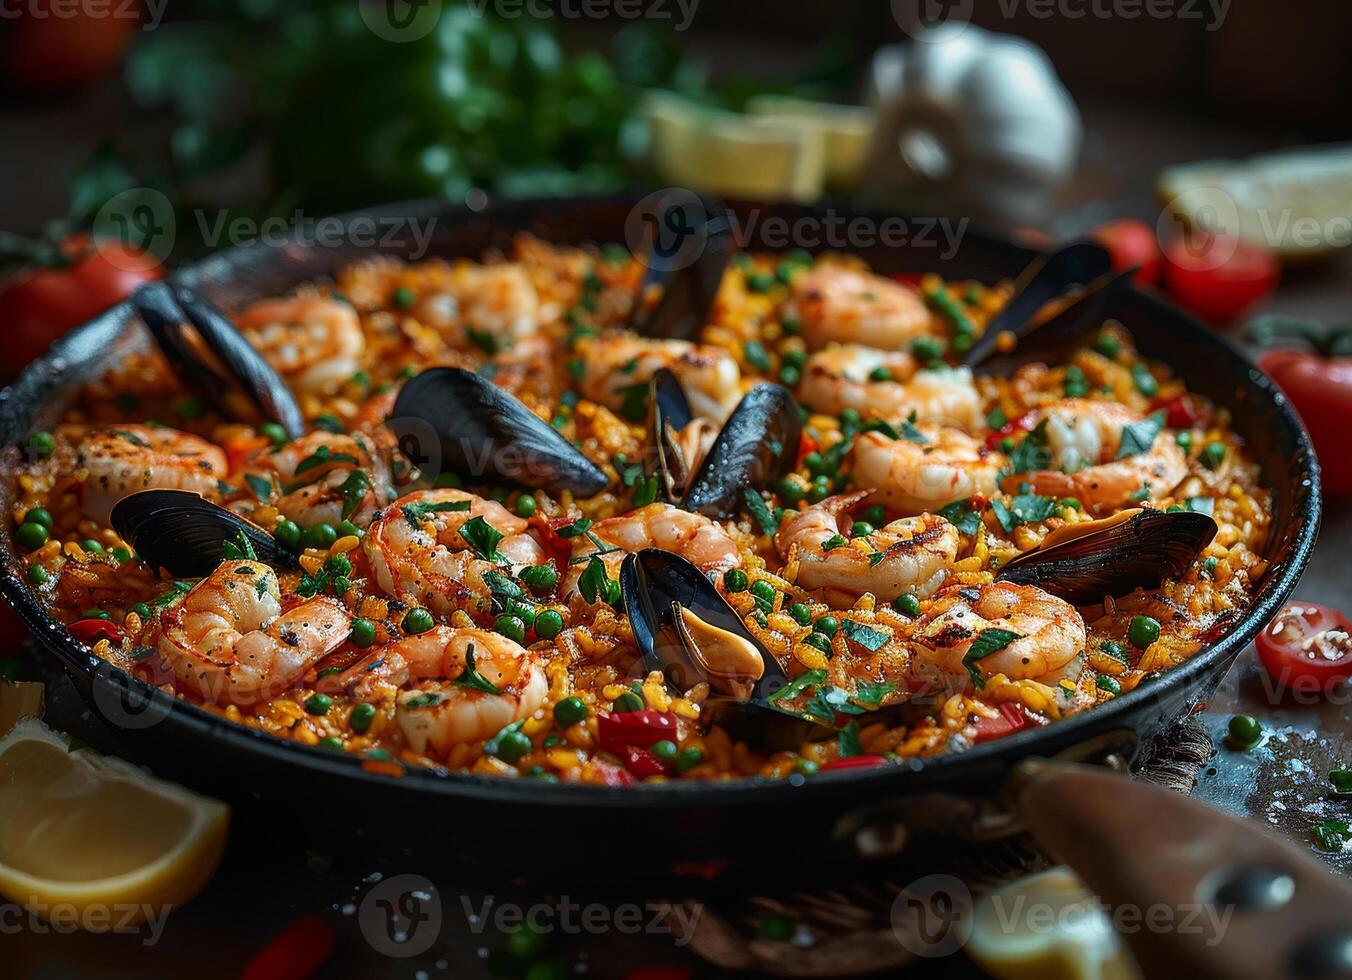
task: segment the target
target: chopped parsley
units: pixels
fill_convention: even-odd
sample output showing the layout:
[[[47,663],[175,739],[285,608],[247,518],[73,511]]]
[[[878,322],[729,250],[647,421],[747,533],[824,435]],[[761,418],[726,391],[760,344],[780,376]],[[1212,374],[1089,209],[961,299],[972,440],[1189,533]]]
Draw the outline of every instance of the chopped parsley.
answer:
[[[637,508],[652,504],[657,500],[659,484],[657,473],[638,479],[634,485],[634,491],[631,498],[631,507]]]
[[[974,685],[979,688],[984,687],[984,680],[976,666],[979,661],[1003,649],[1016,640],[1023,639],[1022,635],[1009,630],[997,628],[989,628],[982,631],[978,635],[963,658],[963,664],[968,670]]]
[[[615,606],[621,599],[619,583],[609,578],[605,564],[599,556],[592,555],[578,582],[579,591],[590,604],[599,600]]]
[[[890,636],[886,633],[854,620],[844,619],[841,623],[841,629],[847,639],[856,643],[871,652],[875,652],[889,641]]]
[[[244,478],[252,493],[262,503],[270,502],[276,489],[271,480],[254,474],[246,474]]]
[[[414,709],[433,706],[441,702],[441,695],[435,692],[422,692],[404,701],[402,706],[405,708]]]
[[[499,563],[505,562],[508,560],[495,549],[504,535],[489,524],[483,516],[476,516],[465,522],[459,530],[460,536],[480,558]]]
[[[856,701],[875,708],[879,707],[884,698],[898,689],[895,684],[884,682],[860,681],[857,685],[855,696]]]
[[[223,545],[223,557],[227,560],[257,560],[257,555],[252,543],[242,528],[233,538],[226,540]]]
[[[335,489],[343,498],[342,518],[346,520],[352,516],[371,489],[371,482],[365,471],[358,469],[352,471],[344,481]]]
[[[1161,410],[1123,428],[1120,444],[1115,459],[1121,459],[1149,451],[1165,424],[1165,413]]]
[[[744,489],[743,494],[747,507],[764,534],[771,535],[777,531],[779,523],[763,499],[757,491],[749,487]]]
[[[839,756],[843,758],[859,756],[864,754],[860,738],[859,722],[851,721],[840,731],[838,738]]]
[[[982,522],[980,511],[973,508],[973,501],[969,498],[950,503],[939,510],[939,515],[951,523],[962,533],[966,535],[975,535],[980,529]]]
[[[474,645],[471,643],[467,646],[465,667],[462,673],[453,681],[454,685],[468,688],[490,694],[501,694],[500,690],[476,670]]]
[[[768,696],[767,700],[774,701],[793,698],[809,687],[814,687],[824,683],[827,679],[826,670],[814,669],[805,672],[778,690]]]
[[[619,410],[620,415],[629,422],[637,424],[643,422],[647,414],[647,402],[649,386],[648,382],[643,382],[615,389],[615,394],[620,395],[622,400]]]
[[[356,457],[346,453],[332,453],[331,448],[325,445],[318,448],[315,453],[299,462],[294,471],[294,476],[299,476],[303,473],[315,468],[336,463],[343,463],[355,465],[359,462]]]
[[[411,527],[417,528],[428,514],[450,512],[465,512],[470,510],[470,503],[467,499],[460,501],[422,502],[404,505],[400,508],[406,520]]]

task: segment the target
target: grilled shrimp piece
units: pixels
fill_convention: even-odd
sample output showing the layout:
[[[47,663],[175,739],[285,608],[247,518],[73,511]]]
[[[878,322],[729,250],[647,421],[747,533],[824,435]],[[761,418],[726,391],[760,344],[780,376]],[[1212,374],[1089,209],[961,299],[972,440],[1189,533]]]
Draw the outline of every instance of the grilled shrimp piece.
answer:
[[[397,454],[394,437],[387,429],[379,428],[371,431],[339,434],[316,430],[288,443],[277,450],[261,450],[249,460],[245,471],[275,481],[281,488],[304,484],[278,497],[273,503],[283,516],[303,526],[326,523],[336,527],[345,518],[364,525],[377,510],[396,496],[391,477],[391,464]]]
[[[1028,482],[1037,493],[1048,496],[1079,498],[1085,506],[1102,512],[1141,498],[1142,490],[1150,500],[1167,496],[1187,475],[1187,458],[1172,436],[1162,428],[1147,451],[1118,458],[1125,428],[1143,420],[1138,414],[1120,403],[1082,399],[1062,399],[1037,411],[1033,423],[1047,422],[1044,430],[1053,468],[1007,477],[1009,484]]]
[[[298,394],[322,395],[333,391],[359,371],[365,340],[359,317],[349,304],[331,298],[316,296],[299,296],[264,300],[251,305],[239,316],[238,325],[248,340],[283,377],[290,388]]]
[[[499,346],[506,347],[537,332],[541,319],[541,305],[538,293],[522,264],[510,263],[482,266],[465,263],[454,266],[447,290],[422,296],[412,310],[414,318],[438,331],[449,345],[458,348],[483,345],[474,343],[471,332],[487,336]]]
[[[847,602],[867,592],[884,602],[908,592],[924,598],[940,587],[956,559],[960,541],[956,527],[932,513],[896,520],[868,535],[849,539],[851,523],[847,513],[868,496],[867,491],[834,496],[797,513],[787,512],[776,536],[776,547],[785,561],[799,560],[798,584],[810,590],[826,590],[828,603]],[[838,535],[844,543],[825,551],[823,545]],[[881,552],[882,559],[870,557]]]
[[[1082,618],[1072,605],[1034,586],[999,582],[949,589],[937,598],[916,625],[916,667],[934,667],[961,689],[975,685],[974,675],[986,679],[1002,673],[1012,680],[1034,680],[1049,684],[1077,677],[1084,662],[1086,631]],[[976,639],[990,628],[1011,632],[1018,636],[1003,647],[969,663],[963,661]]]
[[[162,668],[172,672],[179,683],[206,701],[247,706],[276,695],[292,686],[318,661],[339,646],[350,633],[350,617],[340,601],[317,595],[283,613],[275,571],[258,561],[226,561],[189,591],[182,601],[162,614],[157,647]]]
[[[893,439],[881,432],[865,432],[857,435],[851,451],[853,472],[858,485],[872,487],[870,499],[905,514],[916,514],[937,510],[948,503],[980,493],[991,496],[996,490],[997,474],[1006,463],[1006,457],[986,447],[985,443],[955,428],[922,423],[914,427],[919,437]]]
[[[467,605],[477,608],[487,604],[490,594],[482,575],[504,566],[515,572],[528,565],[543,564],[547,558],[539,542],[527,532],[528,523],[499,504],[456,489],[436,489],[409,493],[377,513],[363,540],[363,548],[379,587],[390,596],[426,607],[443,616]],[[463,534],[466,525],[472,523],[477,533]],[[502,536],[494,543],[490,542],[494,534]]]
[[[938,422],[974,431],[983,417],[982,403],[969,368],[921,368],[910,354],[899,351],[888,352],[857,344],[842,344],[828,347],[811,355],[805,365],[799,395],[803,403],[816,412],[838,416],[848,407],[866,418],[873,416],[899,422],[914,413],[920,420]],[[874,372],[885,368],[889,376],[876,381]]]
[[[532,715],[544,702],[549,685],[537,657],[509,638],[481,629],[438,626],[422,634],[407,637],[380,648],[374,674],[381,679],[400,686],[410,681],[435,681],[398,695],[395,716],[411,748],[417,752],[444,756],[452,745],[488,739],[507,725]],[[364,679],[356,690],[361,697],[370,681]],[[467,663],[472,652],[474,675],[467,675]]]
[[[831,343],[860,343],[888,350],[901,350],[912,340],[934,333],[932,317],[919,293],[910,287],[881,276],[840,266],[818,266],[798,278],[793,285],[790,313],[800,319],[804,339],[810,349],[817,350]]]
[[[169,428],[132,424],[84,430],[67,430],[77,444],[77,465],[89,473],[82,490],[82,510],[88,516],[106,526],[114,503],[126,495],[146,489],[177,489],[193,491],[212,501],[218,496],[218,481],[226,477],[228,466],[226,455],[219,447],[197,436]]]
[[[656,340],[624,335],[593,338],[580,345],[586,367],[580,389],[586,398],[617,410],[621,408],[629,391],[646,384],[658,369],[665,367],[671,370],[680,382],[695,415],[721,423],[725,421],[742,396],[740,370],[735,360],[723,349],[676,340]]]
[[[704,516],[665,503],[652,503],[626,514],[599,521],[590,527],[590,535],[574,537],[574,549],[564,587],[564,596],[577,591],[577,582],[588,563],[585,559],[599,550],[591,537],[616,550],[607,552],[602,556],[611,578],[616,578],[624,555],[651,547],[681,555],[707,573],[722,572],[739,564],[741,559],[737,545],[719,524]]]

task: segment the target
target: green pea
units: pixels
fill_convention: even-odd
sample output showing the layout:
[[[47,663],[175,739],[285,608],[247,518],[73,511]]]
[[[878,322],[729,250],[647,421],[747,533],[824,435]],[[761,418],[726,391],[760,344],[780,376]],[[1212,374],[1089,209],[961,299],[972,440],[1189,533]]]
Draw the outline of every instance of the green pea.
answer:
[[[533,744],[528,736],[518,731],[510,731],[498,737],[495,755],[503,761],[512,764],[531,752],[533,748]]]
[[[868,376],[870,381],[875,382],[889,382],[892,378],[890,369],[885,366],[879,366],[870,371]]]
[[[25,523],[20,525],[15,534],[15,538],[18,544],[27,550],[32,551],[44,545],[47,541],[49,536],[47,528],[40,524],[32,523]]]
[[[404,632],[409,635],[417,635],[432,629],[435,624],[432,614],[427,610],[419,607],[415,607],[407,612],[403,618],[401,625]]]
[[[407,309],[413,306],[416,301],[416,295],[413,289],[407,286],[400,286],[393,291],[391,298],[392,304],[399,309]]]
[[[362,618],[352,620],[351,631],[351,640],[357,647],[364,648],[373,645],[376,639],[376,627],[372,621]]]
[[[1218,468],[1225,458],[1226,452],[1224,445],[1219,442],[1209,442],[1201,451],[1198,458],[1202,465],[1211,471]]]
[[[805,775],[811,775],[817,773],[820,768],[819,764],[811,760],[801,758],[795,761],[794,768],[795,772]]]
[[[1008,422],[1007,417],[1002,409],[997,407],[989,413],[986,420],[988,427],[994,430],[1002,429]]]
[[[92,539],[87,539],[81,543],[81,548],[86,552],[96,554],[101,554],[105,552],[104,546],[99,542]]]
[[[913,618],[919,615],[921,610],[920,601],[916,596],[910,593],[904,593],[895,598],[892,603],[894,610],[905,615]]]
[[[803,460],[803,464],[814,477],[820,474],[827,464],[824,458],[819,452],[813,451],[804,456]]]
[[[294,522],[287,519],[281,519],[273,529],[273,538],[284,548],[291,551],[299,550],[303,530]]]
[[[532,495],[526,494],[522,494],[516,502],[514,510],[516,514],[520,517],[528,519],[536,513],[537,507],[537,501]]]
[[[316,747],[329,751],[334,751],[341,752],[345,750],[341,739],[335,736],[329,736],[319,740]]]
[[[641,695],[631,690],[623,693],[612,702],[612,710],[618,713],[624,713],[644,710],[645,704]]]
[[[39,565],[32,565],[27,572],[27,577],[30,583],[34,585],[42,585],[48,580],[49,574],[43,566]]]
[[[782,384],[788,387],[795,387],[801,382],[801,369],[787,364],[781,367],[779,378]]]
[[[1095,682],[1098,689],[1109,693],[1115,696],[1120,694],[1121,690],[1119,682],[1113,677],[1106,675],[1100,675]]]
[[[260,425],[258,429],[259,434],[265,437],[273,444],[274,448],[279,448],[287,443],[289,439],[286,431],[283,426],[275,422],[267,422]]]
[[[1352,769],[1341,765],[1329,772],[1329,780],[1335,792],[1339,794],[1352,794]]]
[[[758,918],[756,925],[756,932],[759,937],[775,941],[786,942],[792,938],[796,931],[797,926],[794,920],[784,915],[769,913]]]
[[[794,506],[805,496],[806,489],[798,479],[787,475],[777,483],[776,490],[781,500],[787,505]]]
[[[329,695],[321,693],[316,693],[307,698],[304,705],[307,712],[314,715],[326,715],[332,706],[332,699]]]
[[[748,577],[745,572],[739,569],[731,569],[724,573],[723,577],[725,588],[730,592],[740,592],[745,591],[748,587]]]
[[[1132,645],[1140,649],[1146,649],[1159,638],[1161,626],[1159,622],[1151,617],[1137,615],[1131,620],[1128,632],[1128,638]]]
[[[90,619],[96,619],[111,620],[110,614],[101,608],[88,608],[82,614],[83,618]]]
[[[53,520],[51,514],[45,508],[35,507],[26,513],[23,522],[39,524],[50,530],[53,526]]]
[[[792,350],[783,353],[780,358],[784,364],[792,366],[800,370],[805,366],[808,357],[805,351],[797,350]]]
[[[353,707],[349,714],[348,722],[351,728],[358,733],[365,733],[369,728],[376,714],[376,709],[372,704],[362,703]]]
[[[914,341],[911,346],[911,353],[915,358],[923,363],[927,363],[942,358],[945,350],[945,343],[939,338],[923,337]]]
[[[145,603],[136,603],[130,607],[130,612],[134,612],[144,623],[151,618],[151,608]]]
[[[109,553],[120,563],[131,561],[133,556],[131,550],[122,546],[118,546],[111,549]]]
[[[824,653],[831,653],[831,647],[830,640],[820,633],[815,632],[804,638],[802,642]]]
[[[337,539],[337,531],[333,526],[327,523],[321,523],[307,528],[302,532],[301,541],[305,547],[323,550],[329,548]]]
[[[834,636],[838,631],[840,625],[838,619],[833,616],[823,616],[816,621],[814,625],[815,632],[819,633],[829,638]]]
[[[801,333],[802,327],[800,319],[792,317],[785,317],[781,322],[781,328],[784,334],[792,336]]]
[[[1064,393],[1067,397],[1078,398],[1083,397],[1089,393],[1089,383],[1082,370],[1078,366],[1072,365],[1067,368],[1063,388]]]
[[[1076,498],[1069,497],[1061,499],[1058,503],[1059,508],[1068,508],[1077,511],[1082,510],[1082,503]]]
[[[789,610],[790,616],[800,625],[805,626],[811,624],[812,614],[811,607],[804,603],[794,603]]]
[[[31,434],[25,442],[26,453],[30,459],[45,459],[50,457],[55,449],[55,439],[51,434],[45,431],[38,431]]]
[[[872,524],[866,521],[861,520],[853,523],[851,530],[851,537],[865,537],[874,533],[876,529]]]
[[[1153,375],[1145,365],[1139,363],[1132,366],[1131,372],[1136,389],[1143,395],[1147,397],[1154,397],[1158,392],[1158,382]]]
[[[525,623],[516,616],[505,613],[496,618],[494,626],[495,631],[519,644],[525,641]]]
[[[882,527],[887,523],[886,518],[886,512],[883,506],[879,505],[873,505],[865,509],[862,516],[864,521],[876,527]]]
[[[537,615],[534,620],[534,629],[538,637],[543,640],[550,640],[556,637],[562,631],[564,624],[561,614],[554,610],[544,610]]]
[[[759,272],[750,273],[746,278],[746,284],[749,291],[753,293],[761,294],[769,291],[775,281],[773,276],[767,273]]]
[[[678,754],[678,748],[675,742],[668,740],[661,740],[652,745],[649,750],[659,761],[669,765],[674,762]]]
[[[772,584],[765,580],[759,580],[750,586],[750,591],[752,595],[759,599],[769,603],[773,602],[776,594],[776,590]]]
[[[1254,746],[1262,739],[1262,728],[1260,722],[1252,716],[1246,715],[1235,715],[1230,721],[1228,727],[1229,737],[1234,744],[1242,748],[1248,748]]]
[[[1202,563],[1202,571],[1209,576],[1213,576],[1219,560],[1214,556],[1210,556]]]
[[[557,582],[557,572],[552,565],[529,566],[521,572],[520,577],[522,582],[530,588],[539,591],[546,591],[554,588]]]
[[[556,722],[561,726],[567,728],[584,721],[589,716],[589,709],[587,705],[580,697],[572,696],[561,700],[555,704],[553,713]]]
[[[1184,430],[1177,433],[1175,437],[1176,444],[1186,453],[1190,451],[1193,444],[1193,434],[1189,431]]]
[[[1120,351],[1120,344],[1118,340],[1110,334],[1104,334],[1100,335],[1095,342],[1094,349],[1103,356],[1111,359],[1115,359]]]
[[[704,759],[704,755],[702,750],[696,747],[689,747],[679,752],[675,758],[675,766],[678,771],[683,773],[700,764]]]
[[[337,530],[340,537],[352,536],[359,537],[364,537],[365,531],[351,521],[344,519],[339,525]]]
[[[955,353],[965,353],[971,349],[975,341],[974,337],[972,333],[959,333],[953,337],[952,346]]]

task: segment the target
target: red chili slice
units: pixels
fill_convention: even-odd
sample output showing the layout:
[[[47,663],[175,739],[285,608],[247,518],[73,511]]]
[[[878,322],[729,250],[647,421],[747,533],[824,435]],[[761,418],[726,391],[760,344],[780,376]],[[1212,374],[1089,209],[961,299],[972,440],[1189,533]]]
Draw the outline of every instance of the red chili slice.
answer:
[[[69,633],[86,645],[92,646],[101,640],[106,639],[115,644],[120,643],[123,637],[121,629],[115,624],[110,621],[99,618],[89,618],[80,620],[67,624],[67,629]]]
[[[999,705],[1000,718],[984,718],[977,722],[975,740],[976,744],[1007,736],[1028,726],[1030,721],[1020,705],[1006,703]]]
[[[620,754],[626,768],[630,773],[641,778],[651,776],[665,775],[667,770],[663,764],[648,750],[634,746],[628,746]]]
[[[666,739],[675,740],[677,719],[673,713],[650,710],[598,714],[598,742],[603,749],[621,756],[629,746],[646,748],[659,741]]]
[[[298,920],[270,942],[251,960],[242,973],[242,980],[299,980],[312,974],[331,956],[336,947],[336,937],[332,929],[318,916],[308,915]]]
[[[556,519],[552,521],[542,515],[536,514],[529,519],[528,524],[538,532],[539,539],[548,556],[554,559],[556,568],[561,572],[566,571],[572,552],[572,542],[558,535],[557,528],[573,523],[571,519]]]
[[[818,451],[819,445],[816,439],[804,432],[800,437],[800,443],[797,455],[796,466],[801,467],[804,458],[811,453]]]
[[[1152,410],[1164,409],[1166,425],[1174,429],[1189,429],[1198,425],[1203,419],[1203,415],[1193,403],[1191,398],[1187,393],[1182,393],[1171,398],[1157,399],[1152,403]]]
[[[993,449],[998,447],[1003,440],[1018,432],[1031,430],[1034,425],[1034,413],[1029,412],[1015,420],[1009,421],[999,429],[989,434],[986,439],[987,448]]]
[[[820,772],[864,768],[875,768],[887,765],[888,761],[885,757],[874,755],[860,755],[835,759],[821,766]]]

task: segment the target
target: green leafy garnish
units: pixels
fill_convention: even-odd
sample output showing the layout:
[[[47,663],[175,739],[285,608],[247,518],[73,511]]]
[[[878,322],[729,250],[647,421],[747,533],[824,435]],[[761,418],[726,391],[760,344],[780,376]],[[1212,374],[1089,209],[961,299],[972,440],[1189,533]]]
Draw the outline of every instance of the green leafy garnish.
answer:
[[[1321,821],[1314,826],[1313,831],[1316,845],[1320,850],[1328,852],[1341,852],[1352,839],[1352,826],[1348,822],[1329,818]]]
[[[271,480],[254,474],[246,474],[244,478],[251,491],[261,503],[267,503],[271,501],[275,488]]]
[[[813,687],[824,683],[827,679],[827,674],[825,670],[815,669],[807,671],[791,681],[782,688],[768,696],[767,700],[774,701],[793,698],[809,687]]]
[[[657,474],[653,474],[644,478],[637,480],[631,499],[631,506],[636,509],[653,503],[657,500],[659,483]]]
[[[357,458],[348,453],[332,453],[329,446],[321,446],[315,453],[298,463],[293,473],[296,477],[312,469],[334,463],[343,463],[355,465],[359,462]]]
[[[594,522],[590,519],[586,518],[580,518],[572,523],[558,528],[555,533],[562,538],[571,538],[585,534],[589,531]]]
[[[916,425],[917,413],[913,410],[909,417],[901,423],[901,437],[909,441],[921,444],[927,444],[929,440],[920,432]]]
[[[371,482],[365,471],[358,469],[352,471],[346,479],[336,489],[343,499],[342,517],[346,520],[355,512],[371,489]]]
[[[223,555],[226,560],[257,560],[257,556],[252,543],[243,530],[239,530],[235,537],[224,542],[223,547]]]
[[[409,525],[415,528],[419,527],[422,521],[428,514],[447,512],[465,512],[470,510],[470,500],[460,501],[424,502],[402,505],[401,511]]]
[[[839,756],[843,758],[859,756],[864,754],[860,738],[859,722],[851,721],[841,730],[838,736]]]
[[[845,618],[841,623],[841,629],[847,639],[853,641],[871,652],[875,652],[888,642],[890,638],[888,634],[859,622]]]
[[[465,522],[459,530],[460,535],[479,557],[493,562],[506,562],[506,558],[495,550],[504,535],[491,526],[483,516],[476,516]]]
[[[1165,424],[1165,412],[1160,410],[1137,422],[1129,424],[1123,428],[1120,444],[1115,459],[1121,459],[1149,451]]]
[[[150,448],[149,444],[134,433],[124,430],[111,430],[112,434],[117,436],[141,448]]]
[[[939,510],[939,515],[955,526],[962,533],[966,535],[975,535],[979,530],[982,522],[980,512],[972,508],[972,502],[970,498],[950,503]]]
[[[861,681],[857,684],[854,701],[876,708],[880,706],[884,698],[897,690],[896,685],[886,682]]]
[[[619,584],[608,577],[606,566],[600,557],[593,555],[578,581],[579,591],[590,604],[600,600],[613,605],[619,601],[620,595]]]
[[[647,399],[649,387],[648,381],[615,389],[615,393],[622,396],[622,401],[619,411],[620,415],[631,423],[642,423],[647,416]]]
[[[997,476],[997,484],[1001,481],[1005,475],[1023,473],[1046,469],[1050,466],[1052,457],[1047,445],[1046,432],[1047,421],[1044,419],[1011,451],[1009,467]]]
[[[817,693],[804,707],[804,713],[834,725],[836,714],[857,715],[864,714],[866,709],[853,703],[850,699],[848,692],[836,687],[820,687]]]
[[[412,709],[434,706],[441,702],[441,694],[434,692],[423,692],[412,697],[403,702],[402,707]]]
[[[495,695],[501,693],[498,688],[477,671],[475,664],[475,651],[474,646],[471,642],[466,649],[465,667],[463,672],[453,681],[453,685],[465,687]]]
[[[973,642],[963,658],[963,664],[968,670],[974,685],[979,688],[984,687],[984,681],[975,665],[981,660],[1003,649],[1016,640],[1023,638],[1021,634],[1008,630],[997,628],[989,628],[982,631]]]
[[[490,331],[482,331],[466,324],[465,331],[466,335],[470,342],[487,356],[493,356],[499,352],[500,346],[496,337]]]
[[[743,493],[747,508],[762,530],[763,534],[772,535],[778,530],[778,522],[760,494],[750,487],[744,489]]]

